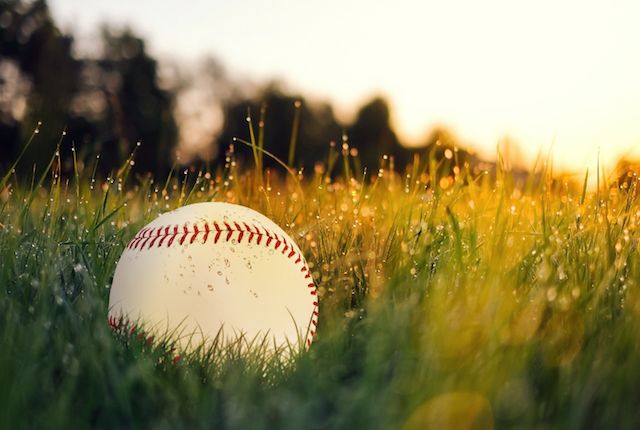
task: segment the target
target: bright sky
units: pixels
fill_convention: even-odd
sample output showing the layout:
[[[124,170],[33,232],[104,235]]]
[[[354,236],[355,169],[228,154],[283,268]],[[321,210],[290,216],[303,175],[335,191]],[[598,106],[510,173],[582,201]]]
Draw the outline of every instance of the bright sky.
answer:
[[[148,40],[152,53],[191,61],[209,53],[221,59],[231,72],[258,79],[281,78],[305,94],[327,99],[337,106],[339,112],[348,113],[375,93],[387,96],[393,106],[395,126],[406,141],[418,143],[432,126],[442,124],[451,127],[465,141],[472,142],[484,155],[493,155],[498,141],[507,135],[519,143],[530,160],[541,150],[552,150],[555,165],[582,170],[594,166],[598,150],[605,162],[633,150],[640,157],[640,3],[636,0],[545,0],[527,1],[501,0],[454,0],[426,1],[394,0],[204,0],[190,1],[162,0],[50,0],[52,10],[61,27],[87,35],[94,31],[100,22],[128,23]]]

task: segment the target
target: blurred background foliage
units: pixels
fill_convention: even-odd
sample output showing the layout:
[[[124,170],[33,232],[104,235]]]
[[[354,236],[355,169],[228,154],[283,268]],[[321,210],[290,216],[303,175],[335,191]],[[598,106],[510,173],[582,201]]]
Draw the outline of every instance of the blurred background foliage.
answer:
[[[93,56],[78,56],[74,51],[73,36],[61,33],[52,19],[45,1],[30,2],[11,0],[0,3],[0,133],[3,149],[0,160],[5,164],[14,159],[19,149],[39,121],[43,122],[42,138],[30,149],[25,166],[37,165],[42,166],[54,150],[57,138],[65,129],[81,155],[99,153],[102,158],[102,169],[109,170],[126,159],[138,141],[150,143],[141,147],[138,159],[140,171],[164,172],[170,166],[173,148],[176,142],[177,128],[172,112],[174,95],[158,86],[157,63],[146,51],[144,41],[128,30],[116,32],[105,27],[102,31],[99,49]]]
[[[2,0],[0,8],[0,165],[6,167],[13,161],[38,122],[42,121],[41,135],[29,150],[19,168],[30,173],[34,164],[41,169],[50,156],[63,129],[76,149],[81,163],[91,156],[100,155],[99,171],[106,175],[136,150],[135,173],[151,172],[159,176],[166,175],[175,164],[216,163],[235,137],[251,140],[247,119],[250,114],[256,136],[261,138],[266,149],[285,162],[293,156],[292,166],[313,169],[315,162],[326,160],[332,146],[337,148],[346,140],[364,168],[374,175],[384,154],[393,157],[396,168],[401,169],[412,160],[415,153],[429,153],[444,159],[448,149],[457,149],[456,156],[447,164],[451,169],[457,163],[478,161],[471,153],[458,149],[461,145],[451,131],[437,128],[419,147],[408,148],[402,144],[393,128],[388,102],[383,97],[375,96],[363,104],[351,122],[343,124],[337,119],[332,106],[325,101],[309,100],[278,82],[256,84],[231,78],[222,63],[214,59],[204,59],[195,71],[177,63],[167,64],[163,69],[147,50],[143,39],[127,28],[119,29],[104,26],[95,47],[88,52],[77,50],[73,35],[62,32],[52,18],[46,1]],[[288,154],[291,142],[295,142],[296,153]]]
[[[497,144],[498,162],[483,160],[450,129],[436,124],[417,146],[407,146],[394,130],[391,107],[385,97],[376,94],[364,102],[350,120],[340,120],[328,101],[308,98],[279,81],[257,82],[230,74],[218,58],[204,58],[196,64],[186,64],[170,58],[160,61],[151,55],[144,40],[131,29],[104,25],[88,49],[58,27],[45,0],[0,0],[0,170],[11,165],[39,123],[40,135],[32,144],[17,168],[21,178],[30,179],[33,169],[43,171],[62,135],[66,134],[61,150],[64,160],[73,160],[69,155],[73,145],[80,168],[95,156],[99,156],[98,175],[107,176],[136,152],[133,174],[151,173],[157,177],[166,177],[173,167],[224,164],[224,155],[235,138],[251,141],[250,126],[266,150],[293,167],[312,171],[347,147],[359,168],[354,174],[373,177],[384,164],[400,172],[415,162],[437,161],[439,176],[453,175],[465,167],[477,174],[484,171],[495,172],[497,164],[521,180],[527,175],[517,143],[507,138]],[[640,171],[640,162],[622,159],[613,171],[612,181],[619,185]],[[240,164],[250,158],[251,150],[237,148],[235,156]],[[265,167],[273,167],[276,163],[266,156]],[[72,169],[71,162],[67,161],[62,171]]]

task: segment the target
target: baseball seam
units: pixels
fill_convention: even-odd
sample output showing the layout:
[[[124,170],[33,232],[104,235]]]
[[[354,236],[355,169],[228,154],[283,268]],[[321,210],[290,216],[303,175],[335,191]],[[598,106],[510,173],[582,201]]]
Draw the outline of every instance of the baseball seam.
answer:
[[[131,322],[127,317],[123,316],[108,315],[108,325],[113,331],[122,335],[132,335],[137,332],[138,341],[144,342],[145,347],[151,345],[156,336],[148,334],[136,324]],[[180,361],[182,356],[175,353],[171,361],[174,366]],[[175,348],[173,345],[170,350],[173,354],[175,352]]]
[[[259,227],[255,224],[249,224],[245,222],[227,221],[203,222],[201,230],[195,222],[190,230],[187,224],[181,226],[177,224],[142,228],[126,246],[129,251],[142,251],[154,248],[171,247],[176,241],[180,245],[189,245],[194,243],[202,233],[201,245],[212,239],[215,245],[222,240],[229,242],[235,234],[238,243],[242,243],[244,238],[251,244],[255,237],[255,244],[266,246],[280,252],[296,265],[303,264],[299,271],[303,273],[310,294],[313,298],[313,312],[306,339],[306,345],[308,349],[316,332],[318,316],[318,307],[317,290],[311,276],[310,270],[303,255],[295,250],[292,244],[288,243],[285,237],[263,227]]]

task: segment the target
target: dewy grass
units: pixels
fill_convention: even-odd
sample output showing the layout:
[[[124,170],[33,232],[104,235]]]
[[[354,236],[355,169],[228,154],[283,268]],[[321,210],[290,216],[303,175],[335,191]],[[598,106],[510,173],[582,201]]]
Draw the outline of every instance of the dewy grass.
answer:
[[[338,180],[327,163],[307,177],[270,173],[266,186],[257,188],[254,167],[241,168],[231,153],[217,171],[181,172],[168,179],[130,178],[128,165],[109,178],[95,179],[95,166],[73,159],[74,173],[62,175],[60,156],[55,156],[43,179],[30,185],[8,172],[0,198],[0,427],[109,428],[136,427],[272,429],[329,428],[637,428],[640,424],[640,353],[640,262],[638,258],[640,215],[636,179],[628,188],[606,187],[603,177],[596,192],[551,176],[544,168],[522,182],[506,171],[492,175],[463,165],[456,175],[441,177],[437,159],[416,160],[406,173],[395,173],[387,156],[375,174]],[[213,200],[239,203],[263,212],[291,233],[305,253],[319,288],[320,314],[317,341],[292,364],[282,357],[255,352],[202,350],[177,359],[168,342],[148,339],[137,330],[113,331],[106,322],[110,281],[123,247],[139,228],[161,213],[185,203]],[[345,150],[346,171],[356,171],[354,161]]]

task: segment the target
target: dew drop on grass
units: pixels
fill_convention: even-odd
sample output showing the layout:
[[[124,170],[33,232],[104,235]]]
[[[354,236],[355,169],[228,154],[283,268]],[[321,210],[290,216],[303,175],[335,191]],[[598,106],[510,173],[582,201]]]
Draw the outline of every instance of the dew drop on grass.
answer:
[[[558,270],[558,279],[561,281],[563,281],[567,279],[568,277],[566,273],[562,267],[561,266]]]

